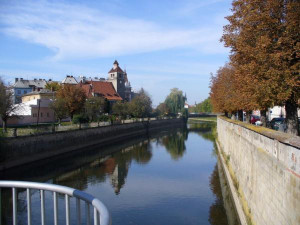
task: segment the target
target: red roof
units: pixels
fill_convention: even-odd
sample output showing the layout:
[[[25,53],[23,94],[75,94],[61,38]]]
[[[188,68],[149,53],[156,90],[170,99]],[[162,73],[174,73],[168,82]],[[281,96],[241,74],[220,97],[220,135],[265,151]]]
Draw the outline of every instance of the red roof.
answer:
[[[112,68],[108,73],[119,72],[120,73],[124,73],[122,69],[118,66],[117,65],[116,69]]]
[[[77,85],[79,86],[84,90],[88,98],[89,97],[90,97],[98,95],[107,99],[107,100],[118,101],[118,100],[121,101],[122,99],[116,91],[113,86],[111,82],[95,81],[87,81],[84,83],[81,82]]]

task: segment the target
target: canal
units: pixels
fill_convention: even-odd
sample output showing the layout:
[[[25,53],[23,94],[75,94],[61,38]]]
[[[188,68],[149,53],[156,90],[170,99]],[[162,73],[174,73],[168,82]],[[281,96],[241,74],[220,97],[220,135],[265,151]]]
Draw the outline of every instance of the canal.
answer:
[[[0,178],[10,180],[21,180],[51,183],[68,186],[85,191],[100,199],[108,208],[111,214],[113,224],[125,225],[130,224],[173,224],[193,224],[232,225],[239,224],[236,218],[235,212],[220,163],[218,159],[215,143],[216,124],[212,122],[194,122],[188,124],[187,128],[164,130],[151,134],[147,137],[141,137],[108,147],[94,147],[83,150],[79,153],[44,161],[24,167],[0,173]],[[1,211],[2,217],[2,224],[12,224],[11,191],[3,190]],[[21,190],[18,194],[18,214],[19,224],[26,224],[26,192]],[[39,194],[37,191],[32,193],[33,209],[33,224],[39,224],[40,216]],[[53,224],[52,197],[46,193],[46,204],[49,209],[46,213],[47,224]],[[64,197],[60,196],[59,201],[61,205],[60,210],[60,224],[64,224]],[[75,206],[71,206],[71,212],[72,224],[76,224],[75,219]]]

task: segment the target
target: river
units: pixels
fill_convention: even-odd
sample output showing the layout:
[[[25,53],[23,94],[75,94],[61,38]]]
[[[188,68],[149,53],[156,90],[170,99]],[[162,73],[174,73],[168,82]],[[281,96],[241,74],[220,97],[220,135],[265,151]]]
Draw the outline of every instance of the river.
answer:
[[[108,208],[112,217],[112,224],[129,225],[147,224],[151,225],[158,224],[164,225],[191,224],[233,225],[238,224],[231,198],[218,158],[215,143],[215,122],[194,122],[188,124],[187,128],[168,130],[163,130],[158,133],[150,134],[148,138],[141,137],[108,147],[93,147],[55,159],[45,160],[28,166],[7,171],[0,174],[1,179],[34,181],[51,183],[68,186],[85,191],[100,199]],[[2,217],[2,224],[12,224],[11,217],[11,191],[3,190],[1,211]],[[26,224],[26,192],[21,190],[18,194],[18,216],[19,224]],[[39,194],[36,190],[32,195],[33,206],[33,224],[39,224],[40,216]],[[46,204],[48,208],[46,215],[47,224],[53,224],[52,198],[50,193],[46,193]],[[61,205],[59,218],[60,224],[64,224],[64,199],[61,195],[58,200]],[[75,225],[75,203],[71,207],[71,222]]]

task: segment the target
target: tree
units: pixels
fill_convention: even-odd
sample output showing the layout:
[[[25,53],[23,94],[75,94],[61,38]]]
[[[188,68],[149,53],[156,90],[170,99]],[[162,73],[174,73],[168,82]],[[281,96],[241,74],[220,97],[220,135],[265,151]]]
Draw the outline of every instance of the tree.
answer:
[[[210,87],[211,89],[210,94],[211,102],[213,106],[213,110],[216,112],[223,112],[227,113],[230,112],[230,113],[234,112],[238,110],[238,106],[237,101],[238,97],[236,94],[236,88],[234,80],[235,70],[232,66],[231,66],[227,64],[225,66],[220,68],[217,72],[215,76],[213,75],[212,74]]]
[[[212,107],[210,98],[205,99],[203,102],[200,103],[199,108],[200,112],[208,113],[212,112]]]
[[[185,102],[187,97],[183,96],[183,92],[177,88],[173,88],[168,96],[166,97],[165,102],[166,106],[170,109],[170,112],[177,115],[180,111],[181,112],[184,107]]]
[[[158,115],[162,116],[166,116],[170,114],[170,110],[166,104],[165,103],[161,103],[157,106],[156,110],[158,114]]]
[[[75,113],[80,113],[82,110],[84,106],[86,98],[85,92],[79,87],[72,85],[63,85],[57,92],[57,98],[61,98],[64,99],[66,108],[67,108],[68,115],[72,118]]]
[[[87,116],[88,116],[90,121],[92,121],[96,119],[99,120],[101,113],[102,115],[105,111],[106,105],[106,100],[102,97],[90,97],[92,98],[88,98],[85,103],[85,112]]]
[[[208,97],[208,98],[201,102],[190,108],[189,107],[189,112],[194,113],[211,113],[212,111],[212,106],[210,97]]]
[[[143,87],[139,92],[129,104],[129,111],[133,116],[139,118],[149,117],[152,111],[152,100],[144,90]]]
[[[11,90],[9,90],[9,88],[5,86],[0,77],[0,114],[3,124],[3,132],[7,133],[7,122],[8,118],[12,116],[12,113],[16,111],[19,107],[19,105],[13,103],[13,98]]]
[[[61,98],[57,98],[51,103],[50,103],[49,107],[54,111],[56,119],[57,118],[59,122],[60,125],[62,119],[67,117],[68,109],[67,109],[65,100]]]
[[[231,47],[231,64],[236,70],[236,80],[239,81],[241,96],[242,98],[249,97],[248,103],[258,104],[258,108],[263,112],[275,105],[285,105],[286,113],[287,131],[296,135],[298,127],[297,110],[300,94],[300,88],[299,71],[300,67],[299,58],[299,32],[300,2],[293,0],[234,0],[232,4],[233,15],[226,17],[230,24],[224,27],[224,33],[222,39],[226,47]]]
[[[123,103],[119,101],[120,102],[115,103],[112,108],[113,113],[122,118],[122,119],[126,119],[126,118],[129,113],[129,103],[125,102]]]
[[[53,91],[58,91],[60,88],[60,84],[57,82],[48,82],[45,86],[46,89]]]

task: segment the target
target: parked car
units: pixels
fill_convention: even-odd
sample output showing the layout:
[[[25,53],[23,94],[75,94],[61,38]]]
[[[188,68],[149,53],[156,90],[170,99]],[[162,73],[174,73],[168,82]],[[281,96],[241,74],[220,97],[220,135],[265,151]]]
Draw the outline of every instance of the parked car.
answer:
[[[258,121],[260,121],[260,117],[255,115],[251,115],[250,122],[252,124],[254,124]]]
[[[258,119],[255,123],[256,126],[262,126],[262,122],[259,120]]]
[[[282,126],[283,126],[284,131],[286,127],[285,120],[285,118],[281,117],[279,118],[274,118],[270,121],[270,125],[272,129],[277,130],[279,130],[279,127]]]

